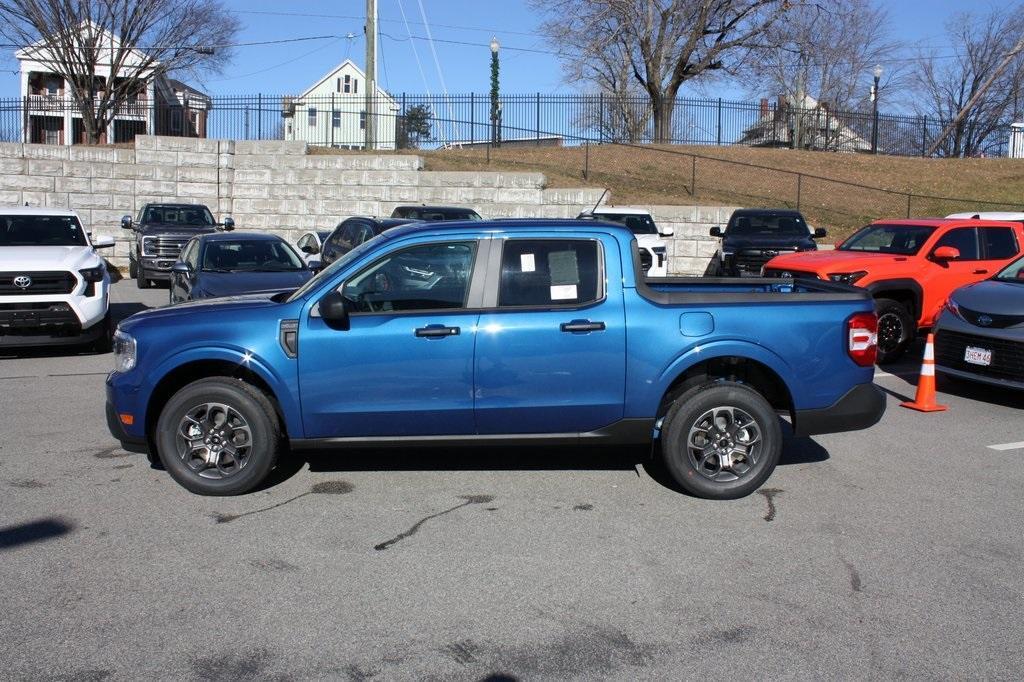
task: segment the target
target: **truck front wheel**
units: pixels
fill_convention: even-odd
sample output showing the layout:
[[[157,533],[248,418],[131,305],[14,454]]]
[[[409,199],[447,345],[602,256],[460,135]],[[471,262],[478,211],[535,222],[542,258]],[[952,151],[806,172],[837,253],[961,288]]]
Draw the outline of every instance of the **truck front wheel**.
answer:
[[[773,471],[780,459],[782,440],[779,419],[772,407],[758,392],[746,385],[734,382],[722,381],[695,387],[676,398],[667,412],[662,429],[660,443],[663,460],[670,475],[686,492],[699,497],[711,499],[734,499],[748,495],[760,487]]]
[[[894,362],[902,356],[915,335],[915,322],[905,306],[894,300],[886,298],[877,298],[875,303],[878,320],[877,343],[877,360],[878,364]]]
[[[158,420],[156,442],[161,463],[176,481],[191,492],[203,495],[234,495],[249,492],[263,482],[276,463],[280,440],[280,427],[276,412],[264,394],[240,380],[226,377],[215,377],[196,381],[185,386],[172,396],[161,412]]]

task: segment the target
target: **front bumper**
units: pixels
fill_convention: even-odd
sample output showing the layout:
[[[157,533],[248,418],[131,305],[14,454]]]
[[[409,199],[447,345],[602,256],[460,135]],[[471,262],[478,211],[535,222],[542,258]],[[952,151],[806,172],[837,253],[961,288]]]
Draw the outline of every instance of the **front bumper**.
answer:
[[[176,259],[165,257],[152,257],[144,256],[140,264],[141,269],[144,271],[147,279],[160,280],[169,280],[171,275],[171,269]]]
[[[949,376],[1017,390],[1024,390],[1024,333],[1016,328],[985,328],[973,325],[944,310],[935,324],[935,352],[936,370]],[[980,347],[991,351],[991,365],[983,366],[965,362],[966,346]]]
[[[831,406],[824,408],[794,411],[794,434],[798,436],[807,436],[865,429],[875,425],[883,416],[886,405],[885,397],[881,390],[873,384],[857,384]]]
[[[143,436],[129,434],[120,420],[114,402],[114,391],[108,376],[106,391],[106,403],[105,408],[108,430],[113,437],[120,442],[122,449],[132,452],[149,454],[148,440]]]

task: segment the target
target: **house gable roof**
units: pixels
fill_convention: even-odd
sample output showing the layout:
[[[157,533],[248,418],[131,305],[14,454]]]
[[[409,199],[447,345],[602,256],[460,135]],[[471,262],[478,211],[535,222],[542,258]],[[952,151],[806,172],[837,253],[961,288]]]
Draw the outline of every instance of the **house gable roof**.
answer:
[[[325,74],[312,85],[301,93],[296,99],[301,99],[306,97],[331,78],[347,67],[349,67],[355,71],[364,82],[366,79],[365,72],[360,68],[350,59],[346,59]],[[392,97],[378,85],[376,88],[378,95],[385,97],[393,101]]]
[[[14,56],[20,61],[36,61],[41,62],[56,61],[52,56],[47,54],[50,49],[45,38],[42,38],[31,45],[16,51]],[[122,45],[121,39],[116,35],[87,19],[79,25],[79,35],[87,31],[99,34],[98,45],[115,50],[121,49]],[[130,48],[128,57],[124,62],[125,66],[136,67],[150,57],[137,48]],[[161,65],[159,61],[155,61],[144,70],[149,73],[157,71]]]

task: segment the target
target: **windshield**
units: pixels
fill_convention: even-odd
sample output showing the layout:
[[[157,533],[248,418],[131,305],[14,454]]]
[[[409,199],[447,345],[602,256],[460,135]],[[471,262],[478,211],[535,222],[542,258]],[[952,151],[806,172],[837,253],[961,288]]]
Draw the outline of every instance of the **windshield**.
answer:
[[[596,219],[609,221],[621,224],[628,228],[635,235],[642,235],[644,234],[657,235],[658,231],[654,220],[648,215],[608,213],[594,213]]]
[[[1001,281],[1020,283],[1024,283],[1024,258],[1020,258],[998,273],[994,279]]]
[[[294,271],[306,268],[303,262],[285,242],[268,240],[242,240],[222,241],[218,240],[207,243],[204,253],[201,270],[205,271],[222,272],[271,272]]]
[[[0,246],[88,246],[88,241],[77,218],[72,216],[0,215]]]
[[[370,239],[351,250],[322,270],[288,297],[287,302],[291,302],[304,296],[310,291],[316,288],[324,281],[331,278],[334,274],[362,256],[388,238],[381,234]]]
[[[915,255],[922,247],[934,231],[935,227],[916,225],[903,225],[873,224],[863,228],[839,246],[836,250],[850,251],[874,252],[901,255]]]
[[[162,206],[158,205],[146,207],[141,222],[151,224],[176,224],[188,226],[212,226],[216,223],[207,207],[199,205],[193,206]]]
[[[787,236],[807,237],[810,233],[809,229],[801,216],[793,215],[752,214],[735,216],[731,218],[726,230],[727,236],[751,237],[756,236],[776,237]]]

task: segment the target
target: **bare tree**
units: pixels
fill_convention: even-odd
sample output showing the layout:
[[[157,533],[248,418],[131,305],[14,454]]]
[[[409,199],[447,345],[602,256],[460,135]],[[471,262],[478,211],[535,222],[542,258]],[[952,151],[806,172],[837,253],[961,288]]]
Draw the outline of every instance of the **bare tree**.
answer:
[[[888,12],[869,0],[818,0],[793,5],[784,22],[776,22],[766,31],[765,40],[769,47],[752,55],[743,75],[750,91],[784,95],[790,101],[799,103],[808,94],[835,110],[852,111],[866,99],[874,65],[886,62],[897,53],[898,47],[888,36]],[[887,68],[887,82],[893,78],[892,69]]]
[[[218,70],[230,59],[230,44],[239,29],[239,21],[215,0],[0,0],[0,32],[12,42],[22,46],[27,56],[42,63],[53,73],[64,79],[72,104],[80,114],[87,143],[96,144],[121,108],[140,92],[146,80],[158,74],[175,71]]]
[[[1019,43],[1024,27],[1024,8],[1018,7],[998,8],[982,14],[970,13],[959,14],[946,24],[949,45],[956,47],[956,56],[932,52],[922,54],[916,65],[914,73],[914,88],[918,95],[915,106],[918,114],[937,117],[944,122],[956,122],[935,150],[939,155],[953,157],[974,156],[995,151],[1004,143],[1003,135],[1014,117],[1019,94],[1024,86],[1024,54],[1017,53],[1004,68],[1000,68]]]
[[[672,117],[679,89],[685,82],[711,72],[728,69],[742,62],[747,51],[763,48],[766,31],[791,8],[792,0],[531,0],[533,6],[548,16],[541,30],[557,44],[565,46],[567,73],[577,72],[591,64],[590,70],[601,67],[603,59],[613,54],[618,63],[626,65],[631,75],[649,97],[654,123],[654,140],[668,143],[672,138]]]
[[[626,60],[618,53],[617,46],[611,46],[607,52],[595,56],[594,60],[573,65],[572,81],[590,81],[598,87],[599,95],[588,102],[580,117],[579,123],[586,127],[598,130],[600,139],[634,143],[643,141],[651,119],[650,101],[645,92],[633,78]]]

